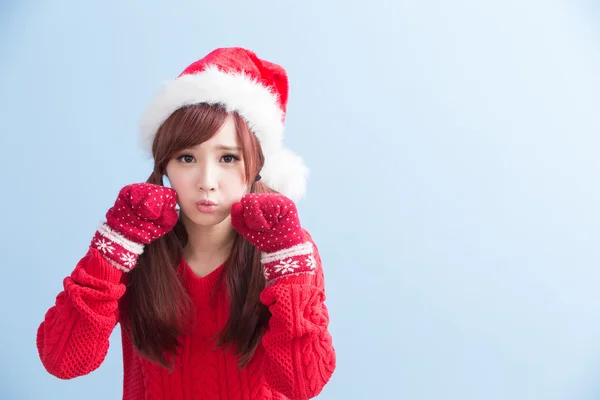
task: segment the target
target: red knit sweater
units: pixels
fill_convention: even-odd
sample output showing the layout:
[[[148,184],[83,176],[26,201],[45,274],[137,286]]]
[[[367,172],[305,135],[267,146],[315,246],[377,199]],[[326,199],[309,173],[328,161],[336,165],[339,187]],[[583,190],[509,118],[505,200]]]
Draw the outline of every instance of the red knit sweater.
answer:
[[[308,399],[317,395],[329,380],[335,368],[336,357],[328,329],[329,318],[326,306],[321,261],[316,252],[317,271],[315,275],[290,276],[279,279],[262,291],[260,299],[272,312],[267,330],[253,358],[242,370],[238,369],[235,355],[221,348],[215,349],[211,337],[221,330],[228,318],[229,306],[225,288],[220,283],[214,299],[210,299],[211,292],[223,270],[223,265],[204,278],[198,278],[182,259],[178,272],[195,305],[197,320],[192,333],[183,337],[181,353],[176,359],[173,373],[151,363],[138,354],[121,326],[124,368],[123,399],[129,400],[240,399],[254,400],[265,399]],[[42,363],[50,373],[62,379],[68,379],[87,374],[99,367],[107,354],[111,332],[119,321],[118,303],[125,291],[124,274],[106,261],[97,250],[91,248],[78,264],[72,274],[64,280],[64,290],[57,297],[55,305],[49,309],[38,330],[37,345]]]

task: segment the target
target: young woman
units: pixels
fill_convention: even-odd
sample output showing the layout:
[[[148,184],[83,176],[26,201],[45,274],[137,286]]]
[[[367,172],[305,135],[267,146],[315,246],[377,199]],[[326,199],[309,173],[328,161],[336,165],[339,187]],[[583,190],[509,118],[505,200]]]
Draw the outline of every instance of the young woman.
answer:
[[[146,399],[309,399],[319,394],[335,370],[336,357],[329,331],[322,267],[317,248],[308,232],[302,228],[293,199],[304,195],[306,170],[302,159],[282,146],[288,87],[286,73],[280,66],[258,58],[253,52],[240,48],[221,48],[190,65],[175,80],[168,82],[143,117],[142,134],[154,160],[154,170],[147,182],[124,186],[93,238],[88,251],[64,282],[64,287],[38,329],[37,346],[42,363],[50,373],[64,380],[90,373],[101,365],[108,351],[109,337],[116,324],[120,324],[124,366],[123,398],[130,400]],[[166,175],[171,188],[162,185]]]

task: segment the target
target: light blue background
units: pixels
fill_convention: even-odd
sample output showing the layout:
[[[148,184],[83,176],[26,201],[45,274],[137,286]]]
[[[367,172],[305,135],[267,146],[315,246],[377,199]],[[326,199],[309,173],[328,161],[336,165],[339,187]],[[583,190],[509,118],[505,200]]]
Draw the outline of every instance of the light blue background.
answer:
[[[303,156],[312,169],[308,198],[298,203],[302,220],[319,244],[325,264],[332,333],[338,356],[338,369],[319,399],[558,399],[600,399],[600,211],[599,169],[600,41],[598,7],[590,1],[499,0],[495,1],[249,1],[108,1],[100,2],[3,0],[0,7],[0,140],[2,184],[1,264],[0,399],[120,399],[122,370],[119,336],[115,331],[107,360],[95,373],[70,381],[61,381],[45,373],[34,346],[37,327],[62,286],[62,279],[72,271],[122,185],[145,180],[152,166],[138,146],[137,121],[161,82],[178,74],[186,65],[216,47],[241,45],[287,67],[291,84],[286,144]]]

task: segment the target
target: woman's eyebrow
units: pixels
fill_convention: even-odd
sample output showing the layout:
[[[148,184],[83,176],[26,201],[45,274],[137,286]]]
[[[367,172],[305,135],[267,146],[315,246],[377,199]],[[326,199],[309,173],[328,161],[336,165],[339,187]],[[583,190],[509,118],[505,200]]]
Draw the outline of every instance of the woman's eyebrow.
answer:
[[[234,146],[221,145],[217,145],[214,147],[218,150],[236,151],[240,151],[241,149],[240,147]]]

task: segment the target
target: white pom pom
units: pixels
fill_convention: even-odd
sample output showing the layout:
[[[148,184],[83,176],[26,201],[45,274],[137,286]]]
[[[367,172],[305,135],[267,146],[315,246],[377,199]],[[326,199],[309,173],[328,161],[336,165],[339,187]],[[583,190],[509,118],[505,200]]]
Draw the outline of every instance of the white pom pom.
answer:
[[[286,196],[292,200],[296,201],[304,197],[306,193],[306,187],[309,171],[302,158],[286,148],[281,148],[273,153],[265,156],[265,163],[260,173],[261,176],[266,185]]]

